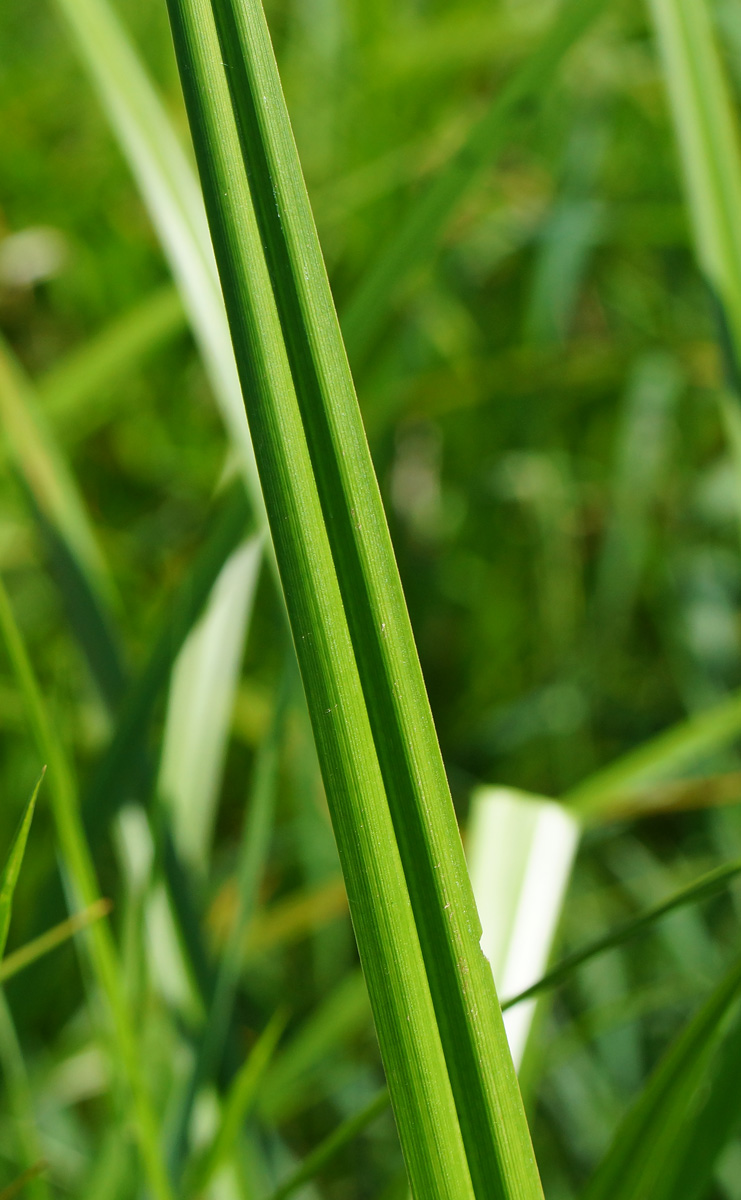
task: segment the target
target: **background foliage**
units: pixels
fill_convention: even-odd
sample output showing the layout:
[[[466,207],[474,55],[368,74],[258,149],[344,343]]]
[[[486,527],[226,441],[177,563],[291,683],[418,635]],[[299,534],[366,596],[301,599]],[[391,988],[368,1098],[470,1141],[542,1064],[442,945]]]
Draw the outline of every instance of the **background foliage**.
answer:
[[[353,367],[458,815],[464,825],[472,787],[488,781],[555,798],[670,725],[722,701],[741,685],[737,483],[718,401],[723,379],[716,310],[697,269],[662,69],[647,8],[630,0],[610,4],[534,96],[508,114],[500,149],[462,197],[431,253],[412,267]],[[108,574],[106,587],[127,673],[141,671],[158,632],[176,619],[175,595],[203,543],[225,460],[224,430],[145,209],[55,6],[8,0],[0,14],[0,329],[38,395],[88,508]],[[286,661],[282,616],[268,568],[261,574],[233,708],[218,808],[194,846],[178,831],[207,953],[221,948],[233,920],[244,808],[271,728],[280,745],[273,825],[246,950],[240,955],[233,1052],[240,1062],[279,1013],[279,1046],[266,1069],[242,1169],[261,1195],[383,1084],[299,689]],[[266,7],[317,223],[341,314],[427,181],[449,160],[492,98],[540,43],[555,13],[538,2],[281,0]],[[521,1076],[547,1196],[578,1196],[660,1055],[733,958],[739,899],[732,890],[580,970],[542,1011]],[[68,944],[9,982],[0,1021],[2,1171],[9,1181],[42,1155],[49,1164],[44,1195],[137,1196],[141,1182],[115,1060],[91,994],[89,961]],[[102,892],[111,899],[127,997],[136,1014],[147,1086],[171,1144],[204,1013],[191,968],[164,958],[172,945],[160,884],[168,840],[142,826],[142,795],[127,778],[125,816],[93,845]],[[728,743],[691,761],[689,772],[717,782],[659,798],[679,811],[591,827],[583,840],[562,923],[563,947],[572,948],[655,902],[714,864],[741,855],[738,810],[707,801],[741,799],[737,753]],[[80,650],[71,589],[5,434],[0,475],[0,565],[58,736],[73,760],[83,795],[111,733],[111,711]],[[67,915],[57,869],[58,845],[43,784],[17,889],[9,952]],[[391,1120],[384,1112],[319,1174],[319,1194],[339,1198],[403,1195],[402,1165]],[[9,847],[41,766],[14,674],[1,662],[0,847]],[[184,141],[188,140],[164,4],[132,0],[118,5]],[[735,100],[741,77],[741,15],[731,2],[712,7]],[[732,1121],[707,1196],[741,1196],[738,1132]],[[104,335],[119,355],[87,388],[77,354]],[[214,1122],[215,1092],[200,1090],[190,1148],[207,1144]],[[167,712],[162,685],[140,751],[156,757]]]

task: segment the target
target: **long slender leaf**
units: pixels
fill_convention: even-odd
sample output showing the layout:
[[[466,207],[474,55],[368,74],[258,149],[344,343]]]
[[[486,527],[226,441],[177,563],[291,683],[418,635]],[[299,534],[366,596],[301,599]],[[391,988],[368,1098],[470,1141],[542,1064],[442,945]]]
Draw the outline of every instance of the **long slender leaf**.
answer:
[[[74,780],[63,749],[47,712],[4,586],[0,580],[0,629],[27,708],[29,719],[38,748],[47,762],[52,813],[63,858],[79,900],[86,908],[99,901],[96,877],[82,825]],[[129,1087],[142,1160],[154,1200],[171,1200],[172,1194],[158,1142],[157,1124],[142,1074],[140,1057],[133,1026],[122,987],[114,944],[106,921],[98,921],[90,929],[90,943],[96,973],[107,1000],[121,1062]]]
[[[353,915],[400,1133],[414,1189],[426,1195],[538,1196],[541,1189],[490,972],[480,950],[478,923],[450,798],[397,572],[262,10],[259,5],[218,3],[215,15],[206,0],[173,0],[169,7],[180,71],[273,535]]]
[[[258,534],[236,549],[227,561],[214,584],[203,614],[190,632],[174,666],[169,693],[158,780],[158,794],[171,807],[173,838],[182,858],[202,875],[209,861],[216,801],[220,786],[240,665],[261,565],[263,540]]]
[[[165,685],[181,647],[201,613],[213,586],[226,560],[242,539],[249,514],[247,499],[241,482],[235,482],[222,499],[208,535],[176,594],[167,607],[167,614],[142,671],[130,686],[122,703],[112,739],[86,789],[83,806],[86,829],[94,845],[121,804],[131,780],[147,770],[142,754],[154,706]],[[143,790],[148,797],[149,789],[145,782]]]
[[[584,1194],[584,1200],[630,1200],[655,1194],[677,1148],[677,1133],[691,1109],[709,1060],[721,1036],[723,1021],[741,986],[741,961],[736,961],[665,1054],[656,1070],[621,1124],[609,1149]]]
[[[9,1200],[18,1195],[34,1180],[47,1169],[47,1165],[44,1160],[40,1160],[30,1167],[8,1185],[0,1191],[0,1200]]]
[[[389,1102],[388,1093],[385,1089],[379,1093],[360,1111],[347,1119],[308,1155],[304,1161],[273,1193],[269,1200],[285,1200],[309,1180],[313,1179],[326,1164],[343,1148],[361,1132],[378,1116],[385,1110]]]
[[[4,958],[0,965],[0,985],[18,973],[67,941],[95,921],[99,920],[111,911],[111,902],[105,899],[101,899],[35,938]]]
[[[112,595],[112,585],[83,502],[72,474],[46,424],[31,383],[4,342],[0,341],[0,417],[9,451],[38,509],[66,542],[73,556],[101,598],[108,602]]]
[[[301,1106],[306,1082],[315,1076],[317,1067],[340,1042],[355,1035],[369,1024],[368,992],[361,971],[354,971],[346,976],[304,1023],[283,1048],[272,1064],[261,1089],[259,1112],[268,1120],[275,1121],[285,1118]]]
[[[47,417],[62,437],[79,439],[81,432],[88,433],[108,416],[108,408],[102,399],[111,389],[111,384],[117,382],[163,342],[183,329],[186,318],[178,294],[170,285],[154,292],[60,361],[37,381],[37,391]]]
[[[39,790],[43,777],[42,773],[27,805],[19,828],[0,877],[0,960],[2,960],[7,942],[14,894],[25,852],[28,837]],[[3,965],[0,961],[0,971]]]
[[[519,108],[537,96],[545,95],[551,78],[565,55],[601,10],[604,0],[566,0],[550,31],[494,100],[489,110],[473,128],[465,142],[413,206],[386,246],[381,249],[348,306],[342,322],[348,352],[353,360],[361,359],[370,347],[403,281],[415,267],[431,258],[437,240],[458,204],[485,167],[494,161],[510,134],[512,118]]]
[[[271,1061],[285,1026],[286,1014],[279,1010],[274,1015],[253,1047],[245,1063],[235,1077],[224,1103],[220,1124],[210,1145],[200,1158],[188,1170],[184,1185],[185,1193],[205,1191],[212,1177],[224,1161],[228,1159],[238,1139],[240,1130],[255,1103],[263,1077]]]
[[[34,1099],[26,1067],[13,1020],[4,992],[0,989],[0,1057],[6,1093],[15,1124],[17,1137],[21,1148],[22,1159],[30,1168],[42,1158],[43,1153],[38,1131]],[[46,1178],[38,1178],[29,1184],[28,1195],[34,1200],[47,1200],[50,1192]]]
[[[702,901],[722,891],[741,871],[741,860],[737,860],[710,871],[691,884],[677,892],[661,903],[652,907],[634,919],[626,922],[583,947],[567,955],[537,981],[517,994],[502,1000],[502,1010],[506,1011],[530,997],[536,996],[557,986],[571,975],[578,967],[613,948],[626,942],[652,926],[663,917],[674,911]]]
[[[632,812],[635,806],[631,799],[631,792],[649,783],[669,779],[725,745],[741,732],[741,694],[736,693],[726,700],[681,722],[596,772],[562,797],[562,802],[585,820],[597,820],[606,817],[620,817],[621,801],[624,796],[627,811]]]
[[[737,1084],[741,1070],[741,1013],[737,1013],[732,1027],[720,1046],[710,1078],[703,1090],[699,1107],[694,1110],[678,1131],[676,1150],[669,1163],[656,1200],[700,1200],[708,1194],[715,1166],[722,1151],[736,1134],[741,1123],[741,1095]]]
[[[174,1134],[172,1156],[175,1177],[179,1175],[194,1103],[199,1089],[218,1071],[231,1021],[241,967],[243,942],[254,908],[268,850],[276,794],[280,746],[285,712],[285,693],[279,698],[272,727],[261,744],[255,769],[255,777],[245,817],[237,876],[238,901],[234,921],[221,959],[194,1066],[187,1083]]]
[[[738,133],[725,73],[712,31],[710,16],[705,0],[649,0],[665,70],[665,74],[688,198],[696,249],[702,271],[720,306],[727,329],[738,356],[741,344],[741,176]]]
[[[203,357],[225,427],[240,458],[258,526],[264,523],[264,510],[247,423],[201,196],[193,169],[183,151],[165,109],[137,53],[107,0],[57,0],[57,5],[65,18],[140,190],[181,295],[195,337]]]

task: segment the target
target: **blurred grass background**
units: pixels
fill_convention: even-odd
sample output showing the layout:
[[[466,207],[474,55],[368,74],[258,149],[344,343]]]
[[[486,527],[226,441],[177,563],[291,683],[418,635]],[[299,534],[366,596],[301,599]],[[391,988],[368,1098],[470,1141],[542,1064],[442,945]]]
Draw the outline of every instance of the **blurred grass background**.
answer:
[[[500,153],[466,192],[431,256],[409,274],[354,373],[459,818],[464,826],[471,789],[485,781],[557,798],[618,755],[741,687],[739,490],[718,407],[722,370],[715,313],[695,261],[662,72],[645,6],[612,1],[534,97],[511,116]],[[54,5],[6,0],[0,18],[0,331],[31,379],[88,507],[113,582],[113,609],[128,671],[140,669],[204,538],[226,451],[222,426],[145,209]],[[278,1009],[288,1023],[244,1151],[248,1181],[227,1179],[213,1195],[258,1195],[383,1083],[298,684],[284,673],[285,634],[269,571],[260,580],[238,682],[213,834],[192,857],[191,892],[209,953],[222,944],[233,915],[244,805],[268,729],[282,721],[275,818],[236,1004],[234,1053],[241,1059]],[[266,7],[337,305],[341,313],[411,204],[547,29],[556,9],[543,1],[277,0]],[[638,1087],[733,950],[739,897],[671,917],[662,930],[583,969],[541,1016],[523,1078],[547,1196],[576,1197]],[[67,945],[7,985],[18,1042],[0,1011],[0,1057],[5,1075],[21,1081],[0,1100],[0,1184],[27,1166],[29,1133],[13,1101],[28,1085],[49,1194],[115,1198],[143,1194],[115,1063],[85,996],[87,964]],[[142,825],[141,796],[129,785],[130,806],[95,851],[102,891],[114,901],[113,921],[157,1111],[171,1130],[202,1020],[202,1001],[176,961],[158,888],[164,850]],[[111,733],[111,717],[80,650],[25,482],[0,447],[0,565],[54,721],[84,788]],[[704,807],[597,827],[585,835],[563,917],[563,944],[581,943],[741,850],[738,809]],[[403,1195],[402,1163],[388,1113],[329,1165],[311,1194],[341,1199]],[[65,916],[54,831],[43,789],[16,897],[9,951]],[[0,847],[8,846],[41,765],[9,664],[0,662]],[[185,143],[188,139],[164,3],[124,0],[118,5]],[[83,347],[139,320],[145,351],[120,343],[120,362],[98,387],[62,386]],[[712,8],[735,97],[741,80],[741,10],[725,0]],[[708,1196],[741,1197],[741,1147],[729,1141]],[[739,754],[731,747],[692,765],[697,774],[733,776]],[[216,1100],[206,1087],[196,1104],[193,1146],[209,1137]],[[163,692],[146,735],[155,754],[166,718]]]

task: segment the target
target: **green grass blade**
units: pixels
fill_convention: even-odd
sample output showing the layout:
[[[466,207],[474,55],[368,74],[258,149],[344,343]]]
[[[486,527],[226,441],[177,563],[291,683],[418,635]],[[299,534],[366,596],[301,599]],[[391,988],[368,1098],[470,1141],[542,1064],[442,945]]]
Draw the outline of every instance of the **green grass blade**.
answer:
[[[173,1137],[173,1172],[178,1178],[185,1151],[192,1112],[199,1090],[219,1069],[224,1051],[227,1033],[231,1023],[243,956],[242,951],[246,933],[254,911],[269,847],[278,779],[279,758],[285,712],[285,688],[278,701],[271,729],[261,743],[255,767],[254,780],[244,822],[237,873],[237,907],[232,927],[220,963],[193,1069],[187,1082]]]
[[[714,1050],[720,1039],[724,1019],[741,986],[741,961],[736,961],[663,1057],[656,1070],[621,1124],[609,1149],[584,1194],[583,1200],[633,1200],[654,1195],[660,1190],[661,1182],[677,1151],[678,1137]]]
[[[107,915],[111,910],[111,902],[105,899],[100,899],[32,940],[4,958],[0,965],[0,985],[64,943],[96,921]]]
[[[304,1161],[273,1193],[269,1200],[285,1200],[303,1185],[315,1177],[328,1162],[385,1110],[389,1102],[389,1093],[385,1089],[379,1093],[361,1110],[346,1120],[309,1154]]]
[[[628,811],[632,811],[631,791],[650,783],[670,779],[728,743],[741,730],[741,695],[737,693],[726,700],[681,722],[644,743],[593,774],[562,797],[562,802],[586,821],[620,818],[622,798]]]
[[[112,127],[136,181],[179,290],[225,426],[242,464],[257,520],[263,524],[264,508],[235,364],[204,210],[197,179],[145,68],[119,20],[106,0],[55,0],[70,29],[83,62],[92,79]]]
[[[391,546],[264,19],[260,5],[217,4],[218,24],[205,0],[172,0],[170,15],[199,166],[283,584],[347,885],[349,899],[408,1167],[416,1190],[429,1195],[538,1196],[540,1184],[490,973],[478,943],[480,931],[453,811]]]
[[[741,872],[741,860],[736,860],[706,873],[693,883],[679,890],[663,902],[652,907],[635,919],[628,921],[563,958],[534,984],[517,994],[502,1000],[502,1010],[506,1011],[527,999],[554,988],[570,977],[578,967],[613,948],[624,943],[653,926],[656,922],[673,911],[698,903],[719,893]]]
[[[106,706],[113,712],[121,700],[126,686],[124,654],[115,631],[110,612],[101,600],[93,581],[61,532],[34,503],[33,497],[29,497],[39,529],[50,572],[58,588],[69,626],[86,660],[93,679]]]
[[[0,341],[0,416],[10,454],[40,512],[59,533],[99,597],[108,601],[112,594],[112,585],[83,502],[72,474],[46,424],[31,383],[4,342]]]
[[[93,864],[81,822],[75,783],[63,749],[47,712],[4,586],[0,580],[0,630],[15,674],[24,697],[30,723],[37,746],[47,763],[51,807],[61,853],[79,902],[87,908],[100,900]],[[107,924],[103,919],[90,928],[90,946],[95,972],[108,1004],[121,1064],[130,1090],[132,1107],[142,1161],[154,1200],[172,1200],[172,1194],[162,1158],[155,1115],[144,1083],[139,1052],[124,992],[114,944]]]
[[[29,1169],[42,1159],[42,1148],[38,1132],[34,1097],[13,1019],[4,992],[0,988],[0,1060],[8,1105],[14,1121],[17,1139],[21,1149],[21,1162],[28,1164]],[[33,1200],[48,1200],[50,1190],[46,1178],[38,1178],[28,1186],[28,1196]]]
[[[368,1027],[370,1017],[367,988],[361,971],[357,970],[347,975],[293,1035],[272,1064],[262,1085],[258,1110],[265,1120],[274,1123],[287,1119],[300,1108],[303,1102],[306,1085],[315,1081],[318,1067],[329,1054],[344,1040],[356,1035],[359,1030]]]
[[[667,1171],[666,1181],[657,1200],[701,1200],[709,1194],[714,1168],[721,1153],[738,1131],[741,1120],[741,1090],[737,1087],[741,1069],[741,1013],[737,1013],[732,1026],[722,1043],[709,1080],[702,1091],[699,1107],[693,1111],[681,1130],[678,1138],[677,1152]]]
[[[741,347],[741,162],[737,127],[723,65],[714,38],[710,16],[705,0],[649,0],[664,67],[673,121],[679,148],[698,261],[721,310],[738,359]]]
[[[651,512],[668,462],[677,404],[685,382],[678,361],[667,353],[654,351],[639,357],[628,381],[619,430],[607,527],[597,566],[595,605],[599,620],[611,629],[613,639],[627,625],[634,607],[649,551],[652,533]]]
[[[262,561],[262,536],[256,535],[235,550],[223,567],[211,591],[204,613],[190,632],[174,666],[170,686],[160,762],[158,792],[172,812],[172,834],[182,860],[203,876],[210,858],[216,802],[220,788],[238,676]]]
[[[549,32],[494,100],[489,110],[473,128],[463,145],[413,206],[387,246],[382,247],[343,315],[342,326],[348,351],[353,361],[361,359],[369,349],[392,306],[397,291],[414,268],[431,259],[438,239],[459,202],[484,169],[491,164],[510,136],[512,120],[522,105],[546,93],[549,81],[565,55],[604,6],[604,0],[567,0]]]
[[[201,1157],[187,1171],[183,1189],[186,1194],[204,1192],[216,1171],[230,1156],[237,1142],[241,1128],[256,1102],[263,1077],[270,1064],[285,1026],[286,1012],[277,1011],[251,1050],[248,1058],[234,1079],[225,1101],[219,1126],[211,1144]]]
[[[0,877],[0,960],[2,960],[7,942],[14,894],[21,868],[39,789],[43,778],[43,772],[35,787],[27,806],[17,833]],[[0,961],[0,969],[4,965]]]
[[[167,286],[159,289],[119,317],[79,348],[71,352],[36,381],[37,392],[47,418],[61,437],[77,440],[95,429],[111,413],[105,398],[111,385],[132,372],[146,357],[184,328],[185,316],[179,295],[173,287]]]
[[[0,1191],[0,1200],[12,1200],[13,1197],[17,1196],[23,1191],[47,1169],[46,1161],[40,1160],[25,1171],[8,1185]]]
[[[249,507],[242,482],[235,482],[221,500],[210,529],[198,554],[174,596],[166,606],[166,615],[143,669],[130,686],[121,706],[112,738],[85,791],[83,807],[86,829],[93,844],[100,837],[122,802],[131,779],[146,769],[143,764],[143,752],[154,707],[165,686],[182,645],[201,613],[213,586],[228,557],[243,538],[249,515]]]

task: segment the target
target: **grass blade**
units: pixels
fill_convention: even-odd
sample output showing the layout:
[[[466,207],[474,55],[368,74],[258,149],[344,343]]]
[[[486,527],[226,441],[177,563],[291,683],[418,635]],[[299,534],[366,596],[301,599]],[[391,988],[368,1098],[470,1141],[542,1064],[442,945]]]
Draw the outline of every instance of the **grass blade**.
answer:
[[[64,541],[97,595],[105,601],[111,598],[112,586],[87,513],[75,481],[51,434],[47,428],[30,382],[4,342],[0,341],[0,415],[9,451],[38,509]]]
[[[57,5],[67,23],[141,193],[177,285],[231,441],[239,455],[257,521],[264,525],[264,508],[234,359],[203,204],[194,172],[178,140],[165,109],[141,61],[112,8],[105,0],[57,0]]]
[[[0,984],[4,984],[9,979],[77,934],[94,922],[107,915],[113,907],[108,899],[100,899],[88,907],[68,918],[5,957],[0,964]]]
[[[253,914],[269,846],[277,786],[280,747],[282,739],[286,697],[285,690],[278,701],[271,729],[261,743],[255,768],[254,780],[244,822],[237,875],[237,910],[221,960],[209,1006],[194,1067],[188,1080],[173,1139],[174,1175],[178,1176],[185,1149],[192,1111],[199,1089],[218,1071],[223,1055],[228,1030],[231,1024],[243,956],[242,950],[246,932]]]
[[[580,966],[613,948],[626,942],[652,926],[665,915],[689,905],[698,903],[719,893],[741,872],[741,860],[736,860],[706,873],[693,883],[675,893],[663,902],[652,907],[635,919],[626,922],[583,947],[567,955],[536,982],[519,993],[503,1000],[501,1010],[506,1011],[526,1000],[556,987],[570,976]]]
[[[204,612],[187,637],[174,666],[169,693],[159,772],[158,794],[172,810],[172,834],[182,860],[203,875],[210,857],[215,807],[221,781],[239,672],[261,565],[263,539],[258,534],[231,554],[214,584]]]
[[[17,833],[0,877],[0,960],[2,960],[7,942],[12,909],[13,898],[22,863],[39,790],[43,777],[43,772],[35,787],[27,806]],[[0,961],[0,970],[4,964]]]
[[[319,1172],[332,1158],[361,1132],[379,1115],[385,1110],[389,1103],[389,1094],[385,1089],[379,1093],[359,1112],[346,1120],[310,1153],[303,1162],[273,1193],[269,1200],[285,1200],[304,1184],[314,1178]]]
[[[13,669],[23,694],[36,743],[48,766],[51,807],[62,855],[76,894],[82,904],[88,907],[99,901],[96,878],[80,817],[74,780],[63,750],[48,715],[4,586],[0,580],[0,628]],[[132,1022],[127,1007],[112,937],[105,921],[99,921],[91,927],[91,951],[96,974],[107,1001],[117,1042],[120,1059],[129,1086],[141,1157],[154,1200],[172,1200],[172,1194],[160,1151],[156,1119],[145,1086]]]
[[[243,538],[249,514],[248,502],[241,482],[234,483],[222,499],[209,531],[193,564],[166,608],[166,614],[145,666],[129,688],[120,708],[112,740],[99,763],[85,792],[83,808],[86,829],[92,844],[100,837],[122,802],[131,779],[147,769],[143,761],[143,750],[154,706],[166,683],[173,665],[187,636],[201,613],[213,586],[226,560]],[[144,784],[143,793],[148,797],[149,787]]]
[[[714,39],[709,12],[704,0],[650,0],[650,8],[660,48],[687,194],[697,256],[702,271],[722,311],[727,330],[739,358],[741,336],[741,163],[736,123],[723,65]]]
[[[369,1024],[369,1009],[367,988],[361,971],[357,970],[348,974],[293,1036],[272,1064],[262,1086],[259,1104],[260,1114],[268,1121],[275,1122],[286,1119],[302,1105],[306,1083],[315,1075],[318,1064],[344,1039],[351,1037]]]
[[[635,805],[632,799],[632,789],[640,790],[651,783],[670,779],[728,743],[741,730],[741,694],[736,693],[724,701],[690,717],[644,743],[593,774],[562,797],[562,802],[585,821],[620,818],[623,799],[626,810],[632,814]]]
[[[676,1152],[678,1134],[689,1111],[712,1054],[719,1041],[723,1021],[741,986],[741,961],[736,961],[698,1012],[667,1051],[653,1075],[624,1119],[607,1153],[586,1190],[583,1200],[634,1200],[639,1196],[654,1196],[660,1189],[662,1179]]]
[[[478,923],[446,780],[387,530],[262,10],[258,4],[216,4],[216,18],[207,0],[172,0],[169,6],[177,54],[228,312],[286,597],[360,947],[407,1164],[416,1190],[429,1195],[538,1196],[540,1185],[491,976],[478,944]]]
[[[70,353],[36,381],[37,392],[47,417],[59,432],[59,437],[79,440],[82,433],[89,433],[108,417],[110,409],[102,401],[111,384],[132,371],[145,357],[184,328],[185,316],[179,296],[173,287],[167,286],[158,290],[119,317],[79,348]]]
[[[21,1148],[22,1158],[30,1167],[41,1159],[42,1151],[37,1126],[34,1098],[12,1016],[4,992],[0,988],[0,1060],[9,1107],[15,1125],[17,1138]],[[38,1178],[28,1186],[28,1195],[35,1200],[48,1200],[50,1192],[46,1179]]]
[[[255,1103],[263,1077],[272,1059],[279,1040],[285,1026],[286,1014],[280,1010],[273,1017],[253,1047],[246,1062],[235,1077],[225,1101],[220,1124],[211,1144],[200,1159],[188,1169],[183,1189],[186,1194],[205,1191],[210,1181],[223,1162],[229,1158],[237,1141],[242,1125]]]
[[[461,148],[414,205],[386,247],[382,248],[344,313],[342,325],[348,352],[354,361],[364,357],[393,304],[394,297],[404,280],[415,267],[431,259],[440,234],[467,190],[501,150],[510,134],[512,118],[523,104],[544,93],[551,78],[564,56],[602,9],[604,0],[567,0],[550,31],[495,99],[489,110],[472,130]]]
[[[27,1186],[46,1170],[47,1164],[42,1159],[26,1170],[12,1182],[0,1191],[0,1200],[10,1200],[21,1193]]]
[[[717,1054],[710,1080],[703,1089],[699,1107],[684,1124],[677,1139],[676,1152],[667,1172],[659,1200],[702,1200],[709,1192],[715,1165],[723,1149],[737,1133],[741,1118],[741,1094],[738,1087],[739,1073],[741,1069],[741,1014],[737,1013],[736,1017]]]

